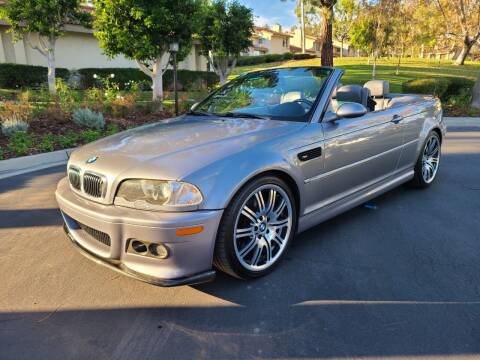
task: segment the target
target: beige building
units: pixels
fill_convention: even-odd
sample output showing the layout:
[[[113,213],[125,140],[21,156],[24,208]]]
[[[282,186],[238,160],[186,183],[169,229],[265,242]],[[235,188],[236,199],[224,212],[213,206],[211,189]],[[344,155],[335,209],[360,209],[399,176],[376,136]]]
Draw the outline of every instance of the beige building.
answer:
[[[305,49],[307,53],[311,53],[320,56],[321,54],[321,38],[319,37],[306,34],[305,39]],[[301,52],[301,29],[296,29],[291,32],[291,42],[292,50],[300,50],[298,51],[291,51],[294,52]],[[342,45],[339,41],[333,40],[334,57],[341,57]],[[354,49],[350,48],[348,43],[344,43],[343,46],[343,56],[354,56],[355,54]]]
[[[71,25],[65,27],[65,35],[58,39],[55,52],[56,62],[56,67],[70,69],[120,67],[120,68],[137,67],[136,63],[121,56],[110,59],[102,53],[98,41],[94,36],[92,30],[79,25]],[[15,42],[13,40],[12,34],[7,31],[9,27],[7,23],[0,21],[0,62],[43,66],[47,65],[45,58],[36,50],[31,47],[22,40]],[[194,44],[190,53],[185,60],[179,63],[179,69],[207,71],[207,59],[201,54],[199,42]],[[35,35],[32,40],[35,41]]]
[[[263,27],[255,27],[255,31],[252,37],[253,46],[249,50],[248,55],[277,54],[282,54],[290,52],[290,40],[292,36],[291,34],[282,31],[282,27],[277,24],[271,27],[273,28]]]

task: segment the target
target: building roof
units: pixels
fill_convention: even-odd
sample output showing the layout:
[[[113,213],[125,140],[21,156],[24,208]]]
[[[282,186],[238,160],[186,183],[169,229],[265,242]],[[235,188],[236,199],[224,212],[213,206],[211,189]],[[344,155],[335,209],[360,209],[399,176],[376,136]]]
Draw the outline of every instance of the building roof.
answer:
[[[280,36],[285,37],[283,36],[293,37],[293,35],[289,33],[287,33],[275,31],[269,28],[265,27],[255,27],[255,31],[263,31],[271,33],[271,34],[276,36]]]

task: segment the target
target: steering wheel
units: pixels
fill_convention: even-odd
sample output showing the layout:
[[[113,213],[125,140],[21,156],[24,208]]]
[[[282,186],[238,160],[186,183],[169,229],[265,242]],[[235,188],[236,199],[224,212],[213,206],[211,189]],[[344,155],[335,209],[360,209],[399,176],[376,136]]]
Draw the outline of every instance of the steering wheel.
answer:
[[[297,99],[293,102],[296,102],[300,104],[304,104],[308,106],[310,108],[312,107],[314,103],[311,101],[307,99],[303,98],[298,98],[300,99]]]

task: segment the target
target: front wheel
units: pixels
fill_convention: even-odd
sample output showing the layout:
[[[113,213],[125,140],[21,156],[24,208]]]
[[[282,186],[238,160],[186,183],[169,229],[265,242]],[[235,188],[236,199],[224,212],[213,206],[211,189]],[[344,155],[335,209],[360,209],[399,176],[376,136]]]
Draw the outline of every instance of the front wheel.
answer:
[[[215,249],[214,260],[215,267],[226,273],[239,278],[253,278],[265,275],[269,272],[279,263],[296,231],[297,213],[293,193],[285,182],[275,177],[266,176],[255,180],[242,188],[226,209],[219,227]]]
[[[439,135],[435,132],[431,132],[427,137],[414,169],[415,173],[412,182],[413,185],[420,188],[425,188],[431,185],[435,179],[438,171],[441,154],[441,141]]]

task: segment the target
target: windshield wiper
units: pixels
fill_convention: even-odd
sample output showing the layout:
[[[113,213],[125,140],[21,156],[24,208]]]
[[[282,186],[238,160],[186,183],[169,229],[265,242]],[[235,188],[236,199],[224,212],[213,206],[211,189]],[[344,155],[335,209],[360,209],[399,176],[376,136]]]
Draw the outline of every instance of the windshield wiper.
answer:
[[[254,114],[237,112],[226,112],[228,113],[219,114],[215,114],[222,117],[231,117],[244,118],[261,119],[266,120],[270,120],[270,117],[262,116]]]

